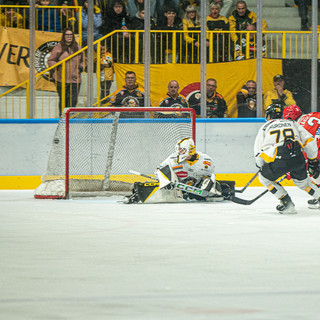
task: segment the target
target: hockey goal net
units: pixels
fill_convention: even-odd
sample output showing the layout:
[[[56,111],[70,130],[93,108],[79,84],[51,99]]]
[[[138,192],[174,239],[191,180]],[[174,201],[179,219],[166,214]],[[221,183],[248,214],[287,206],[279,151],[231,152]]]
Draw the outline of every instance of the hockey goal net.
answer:
[[[131,185],[136,181],[145,181],[146,179],[135,174],[131,174],[129,170],[134,170],[146,175],[153,175],[158,165],[175,150],[175,146],[178,140],[187,137],[192,137],[195,141],[195,111],[190,108],[181,109],[165,108],[69,108],[59,122],[53,140],[46,172],[42,177],[42,183],[35,191],[34,198],[49,199],[68,198],[74,196],[93,196],[130,190]]]

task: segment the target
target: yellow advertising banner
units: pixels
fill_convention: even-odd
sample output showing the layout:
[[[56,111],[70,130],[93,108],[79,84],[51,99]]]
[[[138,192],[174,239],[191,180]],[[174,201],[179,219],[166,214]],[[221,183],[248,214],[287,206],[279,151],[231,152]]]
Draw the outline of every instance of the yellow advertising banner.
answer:
[[[207,64],[207,78],[213,78],[217,80],[217,92],[222,94],[228,106],[228,117],[237,117],[236,94],[248,80],[256,80],[256,59],[249,60],[221,63]],[[200,83],[201,76],[201,66],[198,64],[164,64],[160,65],[150,65],[150,83],[151,105],[156,107],[160,98],[166,94],[169,81],[174,80],[178,81],[180,92],[186,93],[198,86],[192,84]],[[270,59],[263,59],[263,92],[273,89],[273,77],[275,74],[282,73],[282,60]],[[144,88],[144,65],[135,65],[115,64],[115,72],[118,89],[124,84],[125,73],[128,71],[134,71],[137,76],[137,82],[140,87]]]
[[[30,66],[29,58],[30,54],[29,45],[29,29],[23,29],[0,27],[0,86],[14,86],[29,79]],[[36,31],[35,42],[35,67],[34,74],[41,72],[47,68],[47,61],[52,49],[61,39],[61,33]],[[54,87],[50,82],[46,80],[46,77],[42,77],[36,80],[37,89],[49,90]]]

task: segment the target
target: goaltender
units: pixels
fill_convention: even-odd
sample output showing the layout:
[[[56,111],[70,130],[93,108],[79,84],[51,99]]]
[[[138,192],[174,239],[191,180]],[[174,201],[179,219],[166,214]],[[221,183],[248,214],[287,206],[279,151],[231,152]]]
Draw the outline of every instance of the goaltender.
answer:
[[[194,140],[190,138],[183,138],[177,142],[176,148],[176,152],[172,154],[162,162],[157,170],[155,175],[158,181],[152,183],[148,182],[144,183],[138,182],[134,183],[132,195],[125,197],[126,203],[136,203],[140,202],[145,203],[175,202],[190,201],[222,201],[230,197],[230,189],[234,189],[234,181],[226,181],[220,182],[216,181],[216,177],[214,171],[215,168],[211,157],[201,152],[196,152]]]

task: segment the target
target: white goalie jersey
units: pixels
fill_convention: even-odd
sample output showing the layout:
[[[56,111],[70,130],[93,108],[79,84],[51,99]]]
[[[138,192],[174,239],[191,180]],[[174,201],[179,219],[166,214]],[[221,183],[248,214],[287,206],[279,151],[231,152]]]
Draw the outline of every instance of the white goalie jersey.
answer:
[[[180,182],[189,183],[196,186],[204,179],[211,178],[214,182],[215,178],[214,171],[215,169],[212,158],[209,156],[201,152],[197,152],[195,160],[191,161],[189,160],[185,160],[179,163],[178,164],[177,158],[177,154],[175,153],[172,154],[166,159],[161,163],[159,168],[163,168],[168,164],[172,170],[178,178]]]
[[[308,158],[312,159],[317,156],[317,148],[316,141],[309,132],[295,122],[295,121],[288,119],[275,119],[268,121],[265,125],[261,127],[256,138],[254,148],[254,152],[256,160],[258,167],[260,167],[266,162],[272,162],[276,159],[278,147],[283,146],[285,139],[291,139],[298,142],[307,154]]]

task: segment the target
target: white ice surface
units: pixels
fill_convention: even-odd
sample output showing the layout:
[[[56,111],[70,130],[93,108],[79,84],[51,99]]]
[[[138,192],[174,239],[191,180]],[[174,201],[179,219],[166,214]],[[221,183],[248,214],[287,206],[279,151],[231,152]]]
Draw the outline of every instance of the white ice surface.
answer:
[[[108,319],[149,320],[157,319],[278,320],[320,320],[320,210],[311,210],[307,208],[308,195],[294,187],[287,187],[298,210],[298,215],[285,216],[274,212],[278,202],[270,193],[249,207],[232,203],[202,203],[125,205],[112,198],[89,200],[34,200],[32,191],[0,191],[0,320],[24,319],[41,320],[53,319],[92,320]],[[249,188],[241,197],[249,199],[261,192],[263,188]]]

